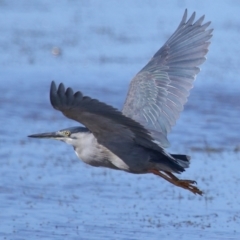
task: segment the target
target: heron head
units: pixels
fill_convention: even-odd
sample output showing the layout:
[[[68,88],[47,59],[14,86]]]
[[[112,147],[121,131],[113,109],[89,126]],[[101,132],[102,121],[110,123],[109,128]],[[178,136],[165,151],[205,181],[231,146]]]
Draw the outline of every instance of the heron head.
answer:
[[[87,128],[83,127],[73,127],[64,129],[54,132],[42,133],[30,135],[27,137],[36,138],[49,139],[53,139],[63,141],[71,145],[74,145],[74,142],[78,140],[84,136],[85,134],[90,132]]]

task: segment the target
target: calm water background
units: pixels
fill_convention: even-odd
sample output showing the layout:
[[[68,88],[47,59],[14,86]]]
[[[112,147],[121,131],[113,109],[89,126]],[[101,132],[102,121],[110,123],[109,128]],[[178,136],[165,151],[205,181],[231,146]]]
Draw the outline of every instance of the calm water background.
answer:
[[[75,0],[63,1],[0,0],[0,157],[0,239],[178,239],[240,239],[240,78],[240,57],[240,4],[239,0],[225,1],[178,1],[137,1],[79,1]],[[196,10],[198,18],[205,13],[207,21],[211,20],[214,33],[207,60],[198,76],[185,109],[169,137],[171,144],[169,151],[177,153],[186,153],[192,156],[192,166],[181,177],[197,180],[199,188],[205,191],[205,195],[200,197],[175,187],[152,175],[142,175],[138,176],[106,169],[88,167],[78,160],[70,146],[51,140],[42,141],[26,138],[29,134],[52,131],[78,124],[64,117],[50,106],[48,94],[50,82],[54,79],[57,83],[63,82],[68,86],[120,108],[124,101],[130,80],[162,45],[178,26],[185,8],[189,9],[189,14]],[[60,54],[54,54],[59,48]]]

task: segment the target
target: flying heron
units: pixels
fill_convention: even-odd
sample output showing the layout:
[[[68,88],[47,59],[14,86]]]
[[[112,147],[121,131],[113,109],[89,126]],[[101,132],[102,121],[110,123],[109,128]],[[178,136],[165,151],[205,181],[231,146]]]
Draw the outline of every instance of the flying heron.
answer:
[[[142,70],[132,79],[122,112],[109,105],[84,95],[78,91],[74,93],[70,87],[66,89],[62,83],[58,87],[52,81],[50,91],[50,100],[53,108],[62,112],[65,116],[82,124],[87,127],[73,127],[49,133],[36,134],[28,136],[35,138],[47,138],[60,140],[72,145],[77,155],[83,162],[96,167],[105,167],[137,174],[152,173],[161,177],[171,183],[201,196],[203,192],[196,187],[196,182],[192,180],[183,180],[178,178],[173,174],[182,172],[190,165],[190,157],[186,155],[166,153],[165,149],[169,144],[167,136],[182,111],[197,74],[200,70],[198,66],[204,62],[210,44],[209,40],[213,29],[207,29],[211,22],[203,23],[204,16],[195,21],[195,11],[187,21],[187,10],[185,10],[183,17],[177,29],[167,41],[157,52]]]

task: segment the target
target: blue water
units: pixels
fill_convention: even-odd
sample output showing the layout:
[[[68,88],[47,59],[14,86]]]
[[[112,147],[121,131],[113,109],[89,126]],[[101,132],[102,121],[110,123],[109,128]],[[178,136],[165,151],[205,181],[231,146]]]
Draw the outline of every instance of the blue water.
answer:
[[[0,133],[0,239],[178,239],[240,239],[240,176],[239,172],[240,166],[240,68],[239,51],[240,2],[236,0],[211,2],[207,1],[136,1],[64,1],[4,1],[0,2]],[[200,197],[176,187],[152,175],[134,175],[122,172],[88,166],[79,161],[71,147],[55,141],[43,141],[26,138],[30,134],[51,131],[77,125],[52,108],[49,101],[49,88],[51,80],[55,80],[100,100],[121,108],[124,101],[130,80],[162,45],[177,27],[186,7],[190,12],[197,11],[197,17],[206,14],[206,21],[211,20],[214,33],[207,60],[203,65],[184,111],[169,136],[171,144],[169,151],[189,154],[192,158],[191,167],[180,177],[196,180],[200,189],[204,190],[205,195]]]

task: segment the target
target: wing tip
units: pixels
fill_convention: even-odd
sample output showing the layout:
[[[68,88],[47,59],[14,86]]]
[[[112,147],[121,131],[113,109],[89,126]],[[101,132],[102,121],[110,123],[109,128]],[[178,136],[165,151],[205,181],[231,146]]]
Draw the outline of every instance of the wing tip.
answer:
[[[66,96],[65,98],[65,88],[63,84],[64,83],[60,83],[57,88],[57,86],[55,82],[56,81],[52,81],[50,87],[50,100],[52,107],[56,109],[57,111],[59,108],[59,106],[64,104],[65,100]]]
[[[53,107],[54,108],[55,108],[56,102],[56,98],[57,94],[56,96],[57,88],[54,80],[52,80],[50,87],[50,100],[51,104]]]
[[[202,22],[203,22],[205,18],[205,14],[203,15],[198,19],[194,22],[194,21],[196,17],[196,12],[194,11],[188,19],[188,11],[187,7],[184,11],[184,13],[181,21],[178,28],[182,26],[183,25],[188,25],[195,24],[201,26]],[[211,24],[211,21],[209,21],[205,23],[202,26],[205,25],[203,26],[207,25],[206,28]]]

